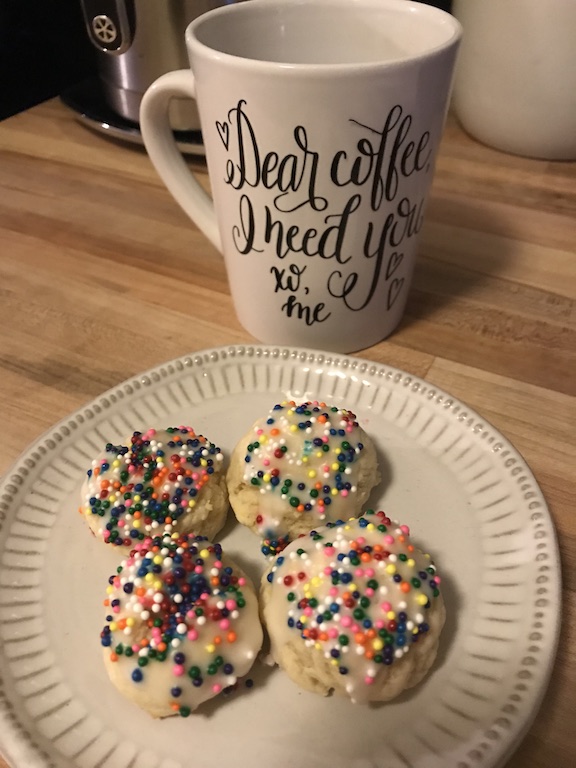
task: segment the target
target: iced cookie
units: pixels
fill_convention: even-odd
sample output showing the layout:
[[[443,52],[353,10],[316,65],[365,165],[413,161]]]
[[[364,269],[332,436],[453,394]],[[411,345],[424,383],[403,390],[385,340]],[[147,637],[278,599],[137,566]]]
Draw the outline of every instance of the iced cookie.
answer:
[[[259,616],[257,597],[249,580],[231,560],[223,555],[220,544],[211,544],[206,538],[192,535],[163,534],[138,544],[110,579],[105,602],[107,617],[101,636],[106,668],[111,680],[120,692],[154,717],[164,717],[176,714],[187,716],[201,704],[231,686],[249,671],[261,646],[263,634]]]
[[[346,695],[355,702],[387,701],[420,682],[434,663],[445,618],[445,607],[439,587],[440,580],[430,556],[417,549],[411,542],[408,527],[390,521],[385,513],[368,510],[363,517],[321,527],[288,545],[272,564],[261,585],[261,611],[271,642],[271,655],[295,683],[307,690],[326,695],[332,691]]]
[[[232,454],[227,479],[231,505],[238,520],[249,527],[266,542],[285,542],[328,522],[359,515],[372,489],[380,480],[375,447],[351,411],[319,402],[297,403],[286,401],[274,406],[267,415],[257,420],[246,435],[238,442]],[[265,545],[265,554],[274,554],[279,548]]]
[[[228,510],[228,496],[225,477],[223,454],[217,446],[189,427],[176,427],[160,430],[150,429],[143,433],[134,432],[127,446],[108,444],[103,452],[92,463],[82,489],[80,509],[95,535],[106,543],[131,547],[148,536],[168,531],[191,532],[213,538],[224,524]]]

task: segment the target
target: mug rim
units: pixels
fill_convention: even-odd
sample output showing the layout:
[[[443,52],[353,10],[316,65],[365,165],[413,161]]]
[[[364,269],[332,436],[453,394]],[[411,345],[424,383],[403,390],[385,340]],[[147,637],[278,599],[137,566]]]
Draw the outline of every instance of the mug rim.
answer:
[[[337,73],[398,68],[431,58],[458,45],[462,37],[463,29],[459,21],[451,14],[437,7],[413,0],[241,0],[205,12],[192,21],[186,28],[185,37],[188,50],[199,50],[205,57],[222,62],[228,61],[236,67],[247,67],[251,69],[266,70],[278,72],[282,70],[293,73],[324,73],[332,75]],[[260,15],[263,8],[266,13],[269,9],[302,7],[308,9],[312,6],[320,7],[324,6],[350,9],[354,6],[371,9],[378,11],[389,10],[399,13],[416,14],[421,18],[441,20],[449,31],[447,38],[442,42],[414,54],[406,54],[397,58],[343,63],[314,63],[286,62],[248,57],[226,52],[202,42],[197,36],[198,28],[210,23],[221,16]]]

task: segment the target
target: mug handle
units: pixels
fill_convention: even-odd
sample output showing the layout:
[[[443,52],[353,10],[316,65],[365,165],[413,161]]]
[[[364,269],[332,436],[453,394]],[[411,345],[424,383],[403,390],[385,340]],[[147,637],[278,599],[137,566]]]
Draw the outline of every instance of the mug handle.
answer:
[[[169,72],[161,76],[148,88],[143,97],[140,108],[140,128],[145,147],[152,163],[168,189],[185,212],[218,250],[222,251],[221,239],[212,200],[191,172],[178,148],[169,122],[168,111],[171,97],[196,99],[195,77],[190,70],[183,69]]]

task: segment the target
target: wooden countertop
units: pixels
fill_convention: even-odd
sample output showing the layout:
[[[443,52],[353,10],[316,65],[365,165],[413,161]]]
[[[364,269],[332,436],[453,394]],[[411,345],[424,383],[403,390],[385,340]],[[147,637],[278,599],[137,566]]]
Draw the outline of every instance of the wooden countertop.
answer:
[[[169,196],[142,148],[117,142],[87,129],[56,99],[0,123],[0,410],[4,437],[0,463],[2,474],[34,438],[61,418],[123,379],[171,358],[213,346],[252,341],[234,317],[222,260]],[[547,499],[558,533],[563,561],[564,596],[562,637],[552,679],[538,716],[506,768],[562,768],[573,764],[576,753],[576,513],[575,427],[576,422],[576,163],[555,163],[524,159],[496,152],[471,140],[449,119],[442,147],[420,247],[420,256],[405,318],[397,332],[388,340],[360,353],[362,357],[402,368],[445,389],[475,408],[512,442],[529,463]]]

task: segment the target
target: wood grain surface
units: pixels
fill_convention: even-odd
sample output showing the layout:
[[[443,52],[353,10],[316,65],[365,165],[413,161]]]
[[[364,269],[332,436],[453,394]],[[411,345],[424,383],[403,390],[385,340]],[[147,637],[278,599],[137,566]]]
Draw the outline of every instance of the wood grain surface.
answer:
[[[0,412],[3,434],[0,473],[4,473],[29,443],[54,423],[111,386],[165,360],[209,347],[252,341],[234,316],[222,259],[172,200],[141,148],[110,139],[86,128],[56,99],[0,123]],[[530,160],[500,153],[472,141],[450,118],[444,136],[406,316],[397,332],[389,339],[360,353],[362,357],[402,368],[445,389],[477,410],[512,442],[529,463],[547,499],[558,533],[563,563],[563,628],[557,660],[540,712],[506,768],[569,768],[576,756],[576,467],[576,164]],[[189,162],[205,175],[202,159]]]

